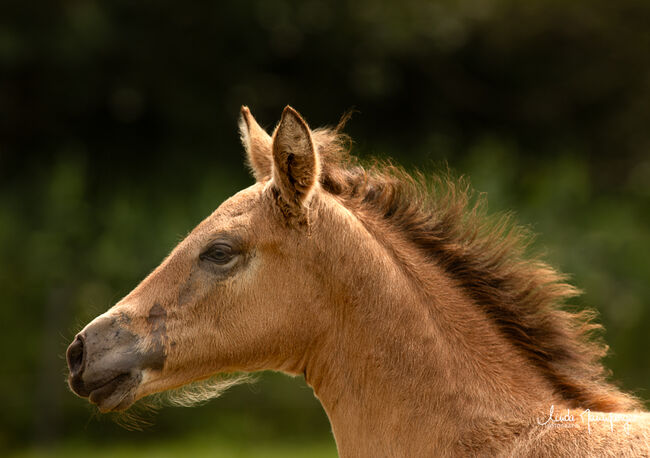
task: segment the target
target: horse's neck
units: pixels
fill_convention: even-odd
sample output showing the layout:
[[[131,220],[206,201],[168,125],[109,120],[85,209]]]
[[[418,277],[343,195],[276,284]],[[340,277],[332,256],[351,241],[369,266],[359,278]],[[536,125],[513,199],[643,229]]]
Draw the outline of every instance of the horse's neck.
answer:
[[[493,424],[530,417],[532,410],[547,409],[553,398],[548,384],[525,359],[506,343],[493,326],[442,274],[424,280],[435,294],[425,294],[398,269],[388,268],[376,273],[377,278],[350,279],[349,291],[335,308],[338,312],[332,331],[307,361],[304,375],[329,415],[341,456],[417,456],[451,450],[449,445],[467,442],[467,433],[480,424]]]

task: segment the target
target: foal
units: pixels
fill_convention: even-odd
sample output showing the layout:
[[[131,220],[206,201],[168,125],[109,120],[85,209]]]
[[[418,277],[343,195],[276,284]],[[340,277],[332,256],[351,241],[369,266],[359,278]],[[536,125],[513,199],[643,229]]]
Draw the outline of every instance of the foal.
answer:
[[[591,455],[650,455],[649,419],[636,400],[607,383],[600,361],[606,348],[588,337],[596,327],[586,315],[562,311],[562,303],[576,292],[556,271],[539,261],[524,258],[522,233],[504,223],[491,224],[469,200],[467,188],[447,178],[436,181],[442,192],[431,195],[424,184],[392,166],[359,167],[347,153],[344,137],[335,130],[311,130],[298,113],[288,106],[272,136],[267,135],[244,106],[241,116],[241,136],[256,183],[231,197],[191,232],[135,290],[80,331],[67,351],[71,390],[95,403],[102,412],[125,410],[140,398],[221,373],[270,369],[304,376],[327,412],[341,457],[392,457],[490,455],[522,456]]]

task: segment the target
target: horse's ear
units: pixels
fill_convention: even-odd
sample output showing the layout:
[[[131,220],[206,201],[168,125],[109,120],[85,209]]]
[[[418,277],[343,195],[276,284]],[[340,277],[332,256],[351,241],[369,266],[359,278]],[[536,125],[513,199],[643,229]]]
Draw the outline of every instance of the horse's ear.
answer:
[[[278,190],[283,202],[293,214],[300,214],[307,203],[318,181],[319,169],[319,159],[315,149],[310,129],[301,116],[288,105],[283,112],[281,120],[273,135],[272,143],[273,165],[273,177],[274,183]]]
[[[247,106],[242,106],[239,125],[241,140],[247,154],[247,161],[257,181],[261,181],[271,176],[272,170],[271,148],[272,140],[265,130],[260,127]]]

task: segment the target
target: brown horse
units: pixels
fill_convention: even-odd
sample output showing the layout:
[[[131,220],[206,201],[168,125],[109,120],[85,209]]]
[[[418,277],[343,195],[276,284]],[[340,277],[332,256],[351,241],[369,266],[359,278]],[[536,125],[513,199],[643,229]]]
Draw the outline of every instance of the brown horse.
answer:
[[[638,401],[609,384],[600,360],[607,348],[591,336],[596,327],[589,314],[564,311],[563,303],[576,292],[559,273],[537,259],[524,256],[525,234],[507,221],[487,218],[461,181],[438,177],[432,187],[390,165],[359,166],[347,153],[347,139],[336,129],[311,130],[297,112],[287,106],[272,136],[267,135],[244,106],[241,119],[241,136],[256,183],[227,200],[172,251],[165,261],[120,302],[82,329],[67,351],[71,390],[95,403],[102,412],[125,410],[140,398],[222,373],[274,370],[304,376],[327,412],[341,456],[400,457],[455,455],[555,456],[559,455],[646,456],[650,455],[650,420]]]

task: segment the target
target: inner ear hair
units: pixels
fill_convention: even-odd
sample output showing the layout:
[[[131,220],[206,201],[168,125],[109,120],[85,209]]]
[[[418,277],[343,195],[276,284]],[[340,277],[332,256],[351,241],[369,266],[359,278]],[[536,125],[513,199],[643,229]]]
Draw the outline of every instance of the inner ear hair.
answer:
[[[317,185],[320,168],[318,155],[315,149],[310,129],[299,113],[288,105],[284,110],[279,124],[274,133],[272,143],[273,165],[273,178],[279,197],[283,202],[285,212],[295,216],[306,214],[306,208]]]

